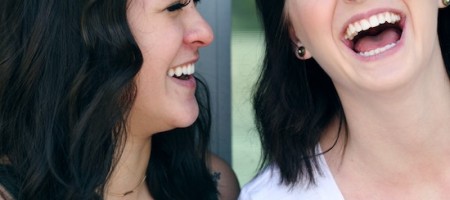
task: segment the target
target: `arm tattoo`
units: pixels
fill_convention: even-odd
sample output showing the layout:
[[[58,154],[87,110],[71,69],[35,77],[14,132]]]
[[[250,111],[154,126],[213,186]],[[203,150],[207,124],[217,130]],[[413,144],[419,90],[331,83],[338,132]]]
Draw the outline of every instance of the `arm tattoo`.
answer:
[[[216,183],[220,180],[221,174],[220,172],[213,172],[212,175],[214,182],[216,182]]]

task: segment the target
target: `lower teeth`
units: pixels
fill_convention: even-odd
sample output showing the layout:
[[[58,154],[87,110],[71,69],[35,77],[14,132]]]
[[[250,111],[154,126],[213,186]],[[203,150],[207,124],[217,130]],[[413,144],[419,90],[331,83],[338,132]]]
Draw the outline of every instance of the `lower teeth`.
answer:
[[[366,57],[368,57],[376,55],[384,52],[392,48],[397,44],[395,43],[391,43],[383,47],[375,49],[370,51],[364,52],[359,52],[359,55]]]

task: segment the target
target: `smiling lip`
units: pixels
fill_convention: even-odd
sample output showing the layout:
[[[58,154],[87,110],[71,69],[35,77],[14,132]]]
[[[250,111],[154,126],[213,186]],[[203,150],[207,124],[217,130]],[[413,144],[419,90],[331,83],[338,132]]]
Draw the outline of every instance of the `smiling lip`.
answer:
[[[196,87],[196,80],[193,74],[195,73],[195,64],[198,60],[198,56],[196,58],[175,67],[170,68],[167,72],[167,76],[171,78],[171,80],[178,84],[179,85],[189,88],[195,89]]]
[[[341,36],[343,43],[354,53],[360,57],[367,58],[382,54],[387,51],[395,48],[396,46],[402,39],[405,21],[405,16],[398,11],[393,9],[376,9],[369,12],[363,14],[359,14],[354,16],[350,19],[345,24],[342,29]],[[353,40],[358,34],[364,30],[367,30],[374,27],[377,27],[384,24],[396,24],[401,29],[400,38],[396,42],[388,44],[384,46],[364,52],[356,52],[354,48],[354,44],[355,44]]]
[[[184,80],[172,77],[171,76],[171,80],[172,80],[176,83],[182,86],[190,88],[195,89],[196,85],[196,80],[194,76],[192,75],[188,75],[186,79]]]

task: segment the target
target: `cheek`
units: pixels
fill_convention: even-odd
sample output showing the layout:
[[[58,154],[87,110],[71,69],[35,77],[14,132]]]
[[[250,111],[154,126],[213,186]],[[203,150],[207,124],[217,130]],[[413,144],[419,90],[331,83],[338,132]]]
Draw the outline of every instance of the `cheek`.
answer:
[[[166,72],[165,68],[154,65],[158,63],[149,63],[145,61],[146,59],[144,58],[144,62],[137,76],[136,77],[135,82],[137,90],[137,94],[136,98],[143,99],[147,99],[153,97],[162,95],[165,88],[165,84]]]
[[[162,85],[158,83],[157,78],[156,80],[157,77],[152,76],[153,73],[149,70],[145,69],[145,66],[143,65],[141,70],[138,75],[135,82],[137,94],[136,93],[135,103],[135,107],[142,110],[149,110],[144,108],[151,107],[149,108],[155,107],[152,104],[153,102],[154,104],[157,99],[158,98],[154,98],[160,96],[162,93]]]
[[[177,59],[182,52],[183,46],[183,39],[182,35],[179,31],[175,29],[171,31],[160,31],[161,33],[148,34],[147,36],[140,38],[137,42],[143,57],[144,65],[150,65],[154,66],[155,70],[167,70],[175,65],[181,63]]]
[[[167,71],[166,63],[158,62],[154,59],[148,58],[144,54],[144,61],[138,74],[136,77],[135,82],[137,90],[137,94],[136,98],[142,99],[143,102],[147,101],[152,102],[166,95],[166,91],[167,87],[166,85]]]
[[[331,32],[330,28],[332,23],[333,7],[334,4],[327,0],[328,1],[317,0],[313,1],[305,0],[298,0],[296,1],[289,1],[290,3],[286,4],[288,7],[289,19],[291,22],[297,36],[305,46],[310,47],[312,44],[316,43],[318,38],[327,35],[328,37]]]

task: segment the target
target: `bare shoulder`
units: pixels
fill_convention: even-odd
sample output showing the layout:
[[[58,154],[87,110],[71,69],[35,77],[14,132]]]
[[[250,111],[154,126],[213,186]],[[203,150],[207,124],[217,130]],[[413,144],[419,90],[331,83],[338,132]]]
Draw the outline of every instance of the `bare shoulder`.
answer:
[[[12,196],[9,193],[1,184],[0,186],[0,200],[13,200]]]
[[[208,160],[209,158],[209,165],[213,175],[217,182],[218,188],[220,195],[220,200],[235,200],[239,197],[240,188],[239,183],[236,176],[234,172],[228,163],[213,153],[209,153]]]

